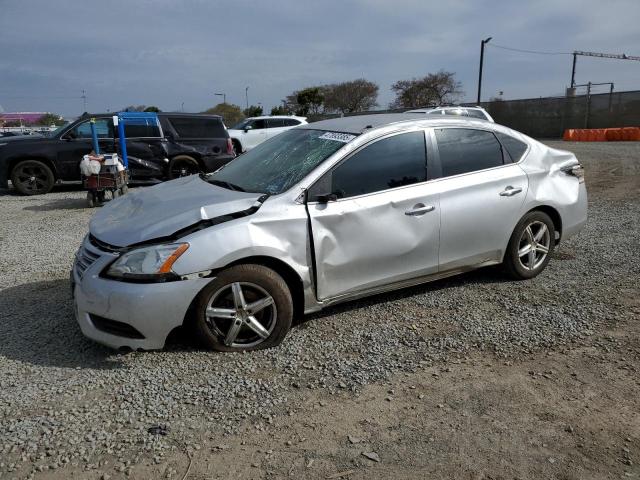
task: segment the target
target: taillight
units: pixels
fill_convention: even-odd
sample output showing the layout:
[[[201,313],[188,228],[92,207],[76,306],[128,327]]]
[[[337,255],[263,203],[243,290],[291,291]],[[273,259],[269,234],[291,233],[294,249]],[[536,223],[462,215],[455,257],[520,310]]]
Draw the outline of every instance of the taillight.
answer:
[[[566,174],[573,176],[579,179],[580,182],[584,182],[584,168],[579,164],[572,164],[574,165],[567,166],[562,168],[562,171]]]
[[[227,154],[230,155],[234,155],[232,140],[229,137],[227,140]]]

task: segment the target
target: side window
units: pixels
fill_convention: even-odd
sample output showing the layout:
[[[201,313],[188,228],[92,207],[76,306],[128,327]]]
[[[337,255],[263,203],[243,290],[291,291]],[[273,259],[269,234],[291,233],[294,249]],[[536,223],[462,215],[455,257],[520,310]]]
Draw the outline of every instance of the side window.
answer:
[[[135,123],[125,123],[125,136],[128,138],[137,138],[160,137],[160,131],[159,127],[156,122],[149,120],[146,120]]]
[[[284,119],[284,125],[287,126],[295,126],[300,125],[300,122],[298,120],[292,119]]]
[[[268,127],[266,128],[280,128],[285,126],[285,120],[283,119],[268,119],[267,122]]]
[[[95,127],[98,138],[113,138],[113,133],[112,124],[110,119],[101,118],[95,120]],[[90,121],[88,120],[79,124],[69,132],[71,134],[71,138],[76,138],[81,139],[92,138]]]
[[[503,165],[502,147],[492,132],[470,129],[447,128],[445,129],[435,129],[436,136],[443,177],[451,176],[490,168]]]
[[[423,131],[419,131],[397,135],[380,140],[366,147],[349,158],[333,170],[331,177],[331,191],[341,198],[360,195],[425,181],[426,177],[426,161],[425,138]]]
[[[259,119],[257,120],[253,120],[251,124],[253,130],[254,129],[265,129],[266,127],[266,123],[264,119]]]
[[[495,132],[498,138],[507,151],[511,159],[514,163],[520,160],[527,149],[527,144],[508,135],[500,132]]]
[[[169,121],[174,130],[178,133],[179,137],[184,139],[193,138],[225,138],[226,136],[223,125],[221,120],[214,118],[180,117],[171,117]]]

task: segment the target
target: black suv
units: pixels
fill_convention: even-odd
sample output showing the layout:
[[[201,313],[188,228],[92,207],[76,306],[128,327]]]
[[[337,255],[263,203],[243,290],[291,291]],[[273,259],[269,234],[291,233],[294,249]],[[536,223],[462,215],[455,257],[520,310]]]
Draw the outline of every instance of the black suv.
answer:
[[[134,125],[125,125],[125,132],[130,174],[133,180],[163,180],[203,171],[207,172],[214,171],[234,158],[233,148],[226,128],[220,116],[202,114],[158,113],[160,126]],[[101,153],[111,153],[117,151],[117,127],[114,132],[112,114],[84,114],[79,119],[52,132],[48,135],[0,139],[0,188],[7,188],[9,178],[17,192],[28,195],[44,194],[50,191],[55,183],[81,180],[79,164],[83,156],[92,150],[90,119],[94,117]]]

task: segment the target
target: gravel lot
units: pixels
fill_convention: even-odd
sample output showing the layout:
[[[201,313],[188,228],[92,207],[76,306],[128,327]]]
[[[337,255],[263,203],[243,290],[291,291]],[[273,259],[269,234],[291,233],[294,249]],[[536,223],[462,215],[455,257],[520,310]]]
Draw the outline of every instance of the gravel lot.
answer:
[[[629,445],[609,463],[602,459],[585,468],[583,479],[639,475],[633,448],[640,445],[637,321],[640,314],[638,276],[640,260],[636,252],[640,243],[640,143],[573,144],[550,142],[553,146],[573,150],[586,167],[590,201],[590,221],[581,235],[562,244],[544,274],[528,282],[508,282],[497,269],[486,269],[435,283],[343,305],[304,319],[291,333],[280,348],[248,354],[222,354],[202,351],[185,337],[178,337],[162,352],[118,354],[83,338],[73,319],[68,279],[72,258],[85,232],[92,210],[84,208],[84,191],[67,186],[43,197],[23,197],[0,191],[0,478],[67,478],[74,475],[84,478],[181,478],[191,458],[206,450],[210,456],[254,438],[268,460],[270,438],[287,429],[288,415],[308,426],[301,416],[311,419],[317,403],[325,408],[318,423],[338,422],[347,407],[357,412],[368,407],[357,400],[371,394],[371,403],[396,394],[393,386],[411,377],[413,388],[440,371],[464,364],[468,375],[487,375],[486,365],[518,365],[592,347],[604,356],[624,343],[625,356],[615,357],[629,364],[631,391],[610,408],[620,408],[620,425],[607,425],[625,432]],[[334,452],[326,454],[332,462],[300,463],[307,478],[322,478],[354,468],[343,477],[359,478],[359,471],[379,463],[367,456],[342,457]],[[284,460],[254,463],[246,458],[250,478],[279,478],[295,473]],[[475,470],[439,470],[453,477],[470,472],[465,478],[504,478],[505,466],[496,477],[473,476]],[[194,463],[192,478],[211,478],[210,464]],[[519,478],[539,478],[541,470],[526,470]],[[618,337],[612,333],[630,325],[630,333]],[[409,462],[410,451],[400,454],[396,462]],[[436,391],[429,390],[419,398],[429,401]],[[479,450],[465,454],[480,458],[487,453]],[[495,377],[508,374],[508,370],[493,372]],[[512,420],[524,413],[510,412]],[[409,469],[402,478],[412,478]]]

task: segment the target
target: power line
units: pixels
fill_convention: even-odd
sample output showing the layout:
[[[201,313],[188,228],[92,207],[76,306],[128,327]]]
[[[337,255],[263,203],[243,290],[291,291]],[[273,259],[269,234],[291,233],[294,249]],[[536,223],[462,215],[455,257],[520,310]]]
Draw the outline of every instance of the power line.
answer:
[[[491,47],[512,51],[516,52],[533,54],[546,55],[572,55],[574,52],[551,52],[520,49],[500,45],[493,43],[488,43],[487,45]]]

